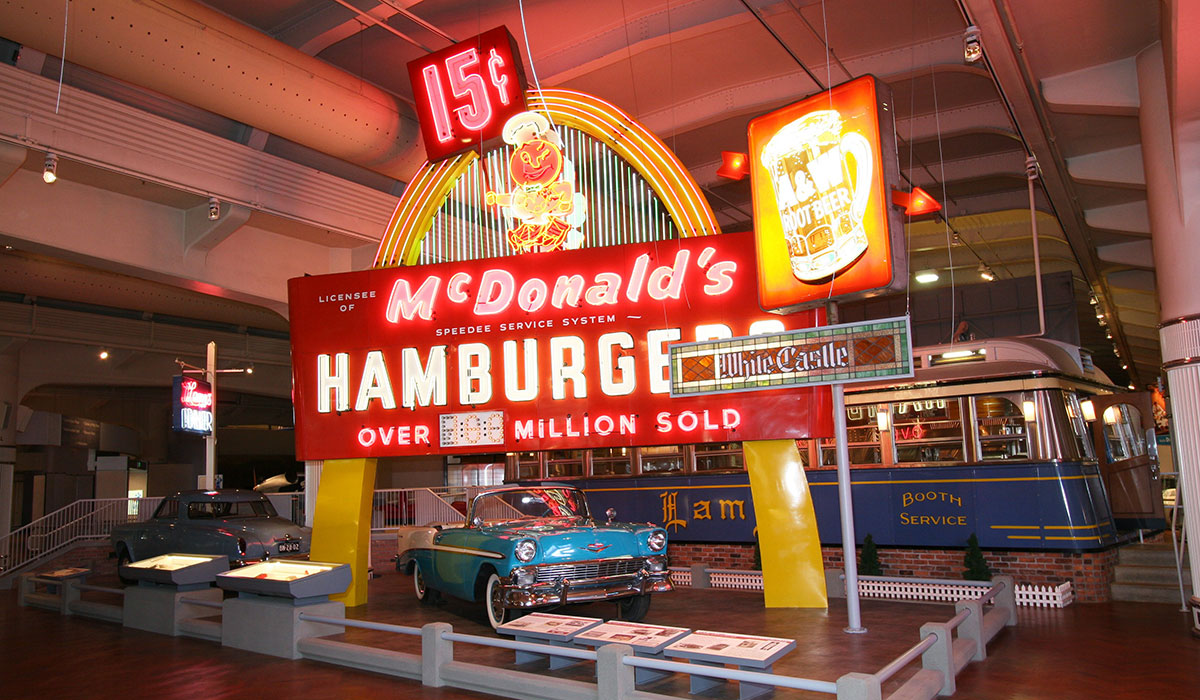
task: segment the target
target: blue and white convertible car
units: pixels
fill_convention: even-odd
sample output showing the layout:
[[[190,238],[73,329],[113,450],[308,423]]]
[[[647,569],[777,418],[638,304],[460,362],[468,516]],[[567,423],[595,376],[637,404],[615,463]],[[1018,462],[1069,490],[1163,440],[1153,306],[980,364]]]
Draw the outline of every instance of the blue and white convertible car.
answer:
[[[621,619],[640,621],[649,609],[650,594],[670,591],[666,531],[652,524],[612,523],[615,513],[610,509],[607,523],[598,523],[590,516],[583,491],[562,485],[500,487],[480,493],[469,506],[464,525],[407,528],[399,534],[398,569],[412,574],[417,599],[427,604],[443,593],[470,601],[483,601],[492,627],[502,624],[518,610],[615,599]]]

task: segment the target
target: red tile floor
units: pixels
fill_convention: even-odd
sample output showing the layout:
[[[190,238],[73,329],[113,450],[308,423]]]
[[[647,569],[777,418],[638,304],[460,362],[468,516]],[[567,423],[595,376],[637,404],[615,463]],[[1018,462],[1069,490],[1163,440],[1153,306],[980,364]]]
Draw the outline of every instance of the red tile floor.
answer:
[[[0,591],[0,698],[341,698],[475,698],[488,696],[449,689],[426,689],[420,683],[308,661],[286,660],[225,648],[210,642],[121,629],[120,625],[17,606],[15,591]],[[1191,637],[1189,618],[1177,605],[1132,603],[1076,604],[1062,610],[1019,608],[1019,625],[1002,631],[989,647],[987,660],[969,665],[959,676],[956,697],[980,700],[1096,698],[1200,698],[1200,640]],[[684,589],[656,597],[646,621],[668,625],[795,638],[797,649],[775,665],[778,673],[832,681],[848,671],[874,672],[918,641],[918,626],[927,621],[944,622],[954,614],[952,606],[863,600],[862,613],[868,634],[845,635],[845,600],[832,600],[829,610],[764,609],[759,592]],[[370,583],[370,604],[347,611],[350,617],[416,626],[435,621],[449,621],[457,632],[490,636],[481,608],[455,600],[434,608],[416,605],[408,578],[389,570]],[[339,637],[347,641],[418,652],[419,639],[352,629]],[[512,652],[458,644],[455,658],[514,669]],[[686,677],[673,676],[643,689],[688,698]],[[568,614],[608,617],[615,611],[611,603],[572,608]],[[589,664],[553,672],[569,678],[585,679],[593,672]],[[919,662],[903,670],[885,689],[885,695],[919,667]],[[831,697],[781,689],[775,698]],[[736,698],[736,684],[707,697]],[[521,668],[547,673],[544,663]],[[104,594],[85,594],[89,599],[104,600]]]

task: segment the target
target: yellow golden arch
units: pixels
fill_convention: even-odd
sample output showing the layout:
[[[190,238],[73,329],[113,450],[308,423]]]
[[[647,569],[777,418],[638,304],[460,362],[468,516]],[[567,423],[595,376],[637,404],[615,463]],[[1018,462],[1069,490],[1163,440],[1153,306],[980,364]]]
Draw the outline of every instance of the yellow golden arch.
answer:
[[[749,476],[758,526],[766,606],[771,607],[827,607],[820,543],[809,489],[798,450],[793,440],[745,442],[744,457]],[[640,173],[662,202],[682,237],[718,234],[721,230],[701,189],[672,151],[657,137],[619,108],[594,96],[561,88],[526,92],[526,108],[546,114],[555,123],[576,128],[603,142]],[[350,562],[355,575],[350,589],[340,599],[349,607],[366,603],[367,559],[370,542],[371,494],[374,486],[376,462],[372,459],[326,461],[318,491],[311,556],[316,561]],[[402,195],[381,239],[373,267],[382,268],[416,264],[424,238],[438,211],[458,180],[479,156],[473,151],[422,166]]]

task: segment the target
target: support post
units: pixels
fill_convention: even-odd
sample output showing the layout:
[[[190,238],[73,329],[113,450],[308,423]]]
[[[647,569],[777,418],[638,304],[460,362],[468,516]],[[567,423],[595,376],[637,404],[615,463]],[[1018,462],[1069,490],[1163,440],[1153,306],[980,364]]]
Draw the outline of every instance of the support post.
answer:
[[[634,652],[630,646],[622,644],[604,644],[596,649],[597,656],[596,664],[598,700],[623,700],[631,696],[635,689],[635,669],[623,662],[624,658],[633,656]]]
[[[711,588],[711,578],[706,564],[700,563],[695,563],[690,566],[691,572],[691,588]]]
[[[1008,575],[998,575],[993,577],[993,584],[999,583],[1003,583],[1004,587],[994,598],[994,605],[997,610],[1003,610],[1007,612],[1006,621],[1006,626],[1016,626],[1017,620],[1015,586],[1013,577]]]
[[[956,613],[965,609],[970,610],[970,615],[957,627],[959,638],[969,640],[975,645],[975,652],[971,658],[972,661],[984,661],[987,655],[983,626],[983,607],[981,602],[977,600],[964,600],[956,603]]]
[[[939,694],[943,696],[953,695],[956,689],[955,674],[956,669],[953,657],[953,633],[951,627],[945,623],[926,623],[920,627],[920,633],[922,640],[931,635],[936,638],[937,642],[922,653],[922,667],[942,674],[942,685]]]
[[[423,686],[436,687],[441,687],[445,685],[440,672],[443,664],[454,660],[453,642],[444,639],[442,634],[452,632],[452,626],[448,623],[437,622],[424,625],[421,632],[422,643],[421,650],[421,677]]]
[[[877,677],[871,674],[857,673],[847,673],[836,680],[837,691],[836,696],[838,700],[882,700],[881,685]]]
[[[311,560],[350,564],[353,577],[351,584],[345,593],[331,596],[331,600],[341,601],[349,608],[367,603],[367,594],[372,498],[375,481],[376,459],[350,459],[346,460],[326,460],[322,468],[321,483],[317,495],[310,554]]]
[[[838,485],[842,535],[843,563],[845,571],[845,587],[847,603],[848,624],[844,631],[852,634],[868,632],[861,622],[857,567],[856,542],[851,481],[849,469],[848,442],[843,384],[834,384],[832,388]],[[838,311],[837,302],[827,302],[827,323],[832,324],[838,323]]]
[[[209,384],[212,395],[211,415],[212,417],[210,433],[205,436],[205,475],[204,488],[212,491],[215,487],[216,444],[217,418],[216,369],[217,358],[215,342],[208,342],[207,347],[206,358],[205,381]]]

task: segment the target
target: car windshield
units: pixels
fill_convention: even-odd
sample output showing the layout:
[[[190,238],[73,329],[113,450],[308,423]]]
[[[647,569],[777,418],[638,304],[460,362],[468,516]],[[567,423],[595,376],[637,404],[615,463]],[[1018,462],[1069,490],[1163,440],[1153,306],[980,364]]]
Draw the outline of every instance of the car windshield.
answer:
[[[483,495],[475,501],[473,516],[482,517],[485,521],[559,517],[587,517],[587,507],[581,493],[575,489],[561,488],[532,488],[519,490],[502,491]]]
[[[276,516],[276,512],[269,501],[202,501],[188,503],[188,518],[193,519],[238,518],[263,518]]]

